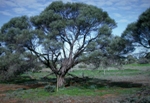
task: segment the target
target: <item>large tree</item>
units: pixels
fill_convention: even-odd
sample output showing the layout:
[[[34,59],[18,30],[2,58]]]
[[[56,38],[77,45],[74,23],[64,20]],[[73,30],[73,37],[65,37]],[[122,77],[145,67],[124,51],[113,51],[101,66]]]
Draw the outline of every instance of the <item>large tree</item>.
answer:
[[[26,50],[30,51],[39,58],[39,60],[52,70],[52,72],[56,75],[57,79],[57,86],[59,87],[63,86],[65,81],[64,78],[65,76],[72,67],[84,60],[79,57],[82,55],[89,44],[96,39],[101,37],[106,34],[105,33],[101,33],[102,29],[105,30],[110,30],[117,26],[116,25],[115,21],[108,16],[107,12],[106,12],[101,9],[91,5],[87,5],[82,3],[68,3],[64,4],[63,2],[59,1],[51,3],[42,13],[41,11],[40,15],[39,15],[32,17],[31,18],[31,22],[27,19],[21,22],[27,23],[23,25],[27,27],[25,28],[19,28],[21,30],[21,35],[18,35],[18,33],[15,33],[15,38],[20,37],[26,39],[20,42],[22,47]],[[8,32],[11,29],[7,26],[3,26],[6,28],[3,28],[2,33]],[[17,26],[11,25],[11,28],[17,28]],[[19,17],[18,20],[15,22],[19,22]]]
[[[144,47],[149,49],[150,47],[150,8],[147,9],[147,10],[140,15],[137,21],[132,23],[128,25],[125,31],[123,32],[122,37],[131,42],[132,42],[133,45],[137,45],[137,44]]]

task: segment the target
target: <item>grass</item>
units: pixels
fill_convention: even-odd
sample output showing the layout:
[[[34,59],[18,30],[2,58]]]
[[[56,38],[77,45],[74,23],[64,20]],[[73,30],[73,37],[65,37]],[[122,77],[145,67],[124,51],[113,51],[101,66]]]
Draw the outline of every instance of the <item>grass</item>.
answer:
[[[129,77],[133,79],[133,78],[137,76],[140,78],[140,75],[149,75],[150,77],[150,71],[144,71],[143,68],[149,68],[150,66],[150,64],[138,65],[140,64],[131,64],[133,65],[129,65],[123,66],[127,69],[121,70],[114,69],[112,70],[106,70],[105,76],[103,70],[76,70],[69,72],[69,73],[77,76],[82,78],[83,77],[88,77],[88,79],[84,81],[84,79],[75,80],[68,75],[65,77],[67,78],[66,81],[69,85],[69,86],[62,88],[60,88],[58,92],[48,92],[43,88],[39,88],[23,90],[21,89],[13,91],[8,91],[7,96],[12,98],[29,99],[35,101],[44,100],[50,97],[55,96],[53,97],[70,96],[72,97],[77,96],[103,96],[108,94],[119,95],[130,95],[136,92],[142,87],[139,86],[135,87],[131,85],[133,83],[123,82],[120,81],[116,82],[110,81],[110,79],[115,80],[115,78],[119,78]],[[38,73],[30,73],[21,75],[19,78],[14,81],[10,82],[13,83],[19,84],[30,83],[47,82],[45,85],[49,82],[53,82],[50,84],[54,86],[56,83],[56,81],[55,76],[52,75],[47,77],[50,78],[46,81],[42,81],[44,80],[40,79],[49,73],[44,72],[40,72]],[[29,74],[33,76],[36,80],[32,80],[26,76],[30,75]]]
[[[102,96],[108,94],[114,94],[118,95],[123,94],[128,94],[133,93],[140,88],[132,88],[124,89],[116,87],[112,87],[108,88],[109,87],[97,88],[92,88],[94,89],[88,88],[82,88],[74,87],[70,87],[65,89],[60,89],[59,92],[56,92],[52,95],[56,96],[60,96],[64,95],[67,96],[65,95],[69,96],[67,95],[72,96]]]
[[[141,71],[136,69],[126,69],[122,70],[107,70],[106,69],[105,74],[104,76],[104,71],[102,70],[77,70],[69,73],[79,76],[80,77],[82,77],[83,75],[86,76],[96,78],[101,78],[103,75],[103,77],[106,76],[133,76],[138,74],[142,72]]]
[[[50,97],[50,96],[54,96],[58,97],[63,96],[103,96],[109,94],[117,95],[126,94],[126,95],[129,94],[135,93],[135,92],[140,89],[138,88],[125,88],[111,87],[95,88],[88,88],[78,87],[70,86],[70,87],[58,89],[60,90],[58,92],[54,92],[52,93],[48,92],[41,88],[34,89],[22,90],[18,90],[11,92],[10,92],[6,95],[10,97],[14,98],[12,97],[23,99],[28,99],[33,101],[42,100],[43,100]]]

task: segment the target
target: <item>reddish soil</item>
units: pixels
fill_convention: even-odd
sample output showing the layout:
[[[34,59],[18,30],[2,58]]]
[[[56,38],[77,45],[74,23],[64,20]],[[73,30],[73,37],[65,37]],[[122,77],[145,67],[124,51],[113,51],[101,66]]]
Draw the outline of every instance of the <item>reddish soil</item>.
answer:
[[[34,85],[23,85],[9,84],[0,84],[0,103],[22,103],[24,102],[20,100],[7,98],[6,100],[5,96],[6,97],[5,93],[9,91],[16,90],[20,88],[28,89],[32,88],[43,87],[43,85],[42,84]]]

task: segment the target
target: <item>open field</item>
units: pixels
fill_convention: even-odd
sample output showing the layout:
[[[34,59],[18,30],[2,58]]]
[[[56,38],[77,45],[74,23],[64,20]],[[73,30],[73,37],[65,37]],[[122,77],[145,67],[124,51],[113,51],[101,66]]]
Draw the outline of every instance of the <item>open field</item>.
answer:
[[[135,94],[143,89],[148,88],[150,87],[150,64],[141,65],[137,64],[132,64],[130,65],[126,65],[122,67],[125,68],[121,70],[113,69],[105,70],[105,74],[103,70],[88,70],[90,69],[74,70],[70,72],[68,72],[72,75],[67,75],[66,78],[66,82],[65,87],[61,88],[60,88],[58,92],[55,92],[55,87],[56,81],[55,76],[51,75],[46,78],[41,78],[49,74],[46,72],[39,72],[34,73],[30,72],[22,75],[20,76],[16,79],[15,80],[3,83],[0,84],[0,103],[119,103],[124,98],[129,97]],[[34,79],[31,79],[27,76],[31,74]],[[150,95],[148,94],[146,98],[150,99]],[[147,90],[150,91],[150,89]]]

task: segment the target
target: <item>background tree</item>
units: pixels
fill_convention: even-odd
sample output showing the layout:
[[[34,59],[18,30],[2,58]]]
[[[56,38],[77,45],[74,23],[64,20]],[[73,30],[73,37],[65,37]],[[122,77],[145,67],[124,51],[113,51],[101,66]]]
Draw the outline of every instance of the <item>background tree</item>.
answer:
[[[136,22],[129,24],[124,32],[123,31],[122,37],[131,42],[135,45],[136,44],[141,44],[139,45],[149,49],[150,47],[150,18],[149,20],[150,16],[150,9],[149,7],[146,11],[141,14]]]
[[[121,69],[122,65],[123,63],[124,65],[125,55],[133,51],[135,49],[127,43],[131,43],[118,36],[114,36],[110,34],[112,33],[110,31],[109,35],[101,37],[102,40],[98,39],[93,43],[96,43],[96,45],[94,45],[91,43],[92,44],[88,46],[87,50],[89,55],[87,55],[83,58],[88,58],[86,59],[90,60],[85,62],[94,64],[95,68],[97,68],[101,66],[102,67],[105,69],[108,67],[112,66],[117,68],[120,69]],[[91,50],[93,51],[90,51]],[[90,52],[92,53],[89,53]]]
[[[28,41],[25,35],[28,34],[29,28],[30,28],[27,21],[28,21],[28,18],[24,16],[23,17],[19,17],[11,19],[8,23],[4,24],[2,28],[1,27],[0,42],[0,77],[1,75],[0,79],[3,81],[12,79],[16,77],[20,74],[25,72],[31,69],[31,68],[35,68],[36,60],[35,56],[32,55],[31,52],[27,51],[25,47],[24,46]]]

